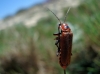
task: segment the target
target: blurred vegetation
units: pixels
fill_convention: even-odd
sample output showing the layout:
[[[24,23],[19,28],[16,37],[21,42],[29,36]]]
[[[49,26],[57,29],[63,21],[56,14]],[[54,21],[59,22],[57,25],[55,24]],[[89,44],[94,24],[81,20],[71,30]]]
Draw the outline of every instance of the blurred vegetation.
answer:
[[[0,31],[0,73],[3,74],[19,74],[17,73],[24,74],[39,74],[40,71],[41,73],[41,74],[59,74],[63,74],[63,71],[61,67],[59,66],[58,59],[56,56],[56,51],[57,49],[55,45],[53,44],[55,43],[53,33],[56,32],[57,32],[57,19],[50,13],[48,18],[44,18],[38,21],[37,25],[34,27],[29,28],[25,27],[23,23],[21,23],[17,24],[12,27]],[[83,0],[82,4],[76,8],[71,8],[70,13],[68,13],[68,15],[67,20],[73,24],[77,24],[82,31],[83,32],[82,35],[83,35],[80,41],[78,41],[74,44],[73,42],[73,50],[72,61],[70,65],[68,66],[67,71],[68,74],[99,74],[100,70],[100,41],[100,32],[99,34],[100,28],[100,17],[100,10],[99,12],[100,7],[99,0]],[[64,14],[66,13],[67,9],[68,8],[64,8],[63,10]],[[79,46],[75,47],[76,44],[78,44],[81,43],[82,47]],[[41,70],[42,67],[44,71],[43,73],[41,71]]]

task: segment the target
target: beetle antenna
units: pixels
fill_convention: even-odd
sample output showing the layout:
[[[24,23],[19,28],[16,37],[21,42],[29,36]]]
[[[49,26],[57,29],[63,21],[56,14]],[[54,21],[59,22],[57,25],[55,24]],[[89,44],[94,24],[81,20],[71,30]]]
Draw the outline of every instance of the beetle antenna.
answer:
[[[61,25],[61,22],[59,18],[57,17],[55,13],[48,8],[47,9],[52,12],[59,21]]]
[[[71,7],[70,6],[67,12],[65,17],[64,22],[65,23],[66,18]]]

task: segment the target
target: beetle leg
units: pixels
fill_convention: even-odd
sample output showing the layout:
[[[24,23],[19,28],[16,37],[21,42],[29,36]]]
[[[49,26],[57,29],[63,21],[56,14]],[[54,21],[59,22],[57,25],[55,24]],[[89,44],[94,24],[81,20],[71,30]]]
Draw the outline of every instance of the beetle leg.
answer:
[[[57,51],[56,55],[58,58],[59,54],[58,51]]]
[[[57,46],[58,50],[59,53],[60,51],[60,47],[58,45],[59,41],[58,41],[54,44]]]
[[[59,37],[56,37],[55,40],[56,40],[55,44],[58,48],[59,38]]]
[[[58,47],[59,40],[58,42],[58,39],[55,43],[56,46]]]
[[[60,33],[56,33],[52,35],[58,36],[59,34]]]
[[[72,57],[72,52],[71,55]]]
[[[60,42],[59,35],[62,33],[57,33],[52,35],[59,36],[54,39],[56,40],[55,44],[57,47],[58,48],[56,56],[57,55],[58,57],[60,53],[60,49],[59,42]]]
[[[58,57],[60,53],[60,47],[58,47],[57,54]]]
[[[60,50],[60,48],[58,44],[59,42],[59,40],[57,40],[55,44],[56,45],[58,49],[57,52],[57,56],[59,56]]]
[[[57,36],[61,34],[62,33],[54,33],[53,35]]]

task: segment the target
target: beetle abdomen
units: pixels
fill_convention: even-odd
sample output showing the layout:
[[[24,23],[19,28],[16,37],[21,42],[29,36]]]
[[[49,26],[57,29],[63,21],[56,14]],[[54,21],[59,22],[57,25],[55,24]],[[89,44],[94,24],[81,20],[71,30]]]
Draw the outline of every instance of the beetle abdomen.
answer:
[[[60,51],[59,62],[61,66],[65,69],[66,69],[66,68],[70,63],[71,57],[72,43],[72,38],[73,34],[68,32],[69,33],[61,34],[60,39]]]

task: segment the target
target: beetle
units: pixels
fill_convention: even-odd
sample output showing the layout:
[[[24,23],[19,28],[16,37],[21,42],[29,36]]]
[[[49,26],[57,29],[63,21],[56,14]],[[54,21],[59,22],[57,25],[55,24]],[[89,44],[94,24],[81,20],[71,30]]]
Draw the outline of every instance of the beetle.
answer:
[[[59,59],[59,63],[60,65],[64,70],[64,74],[66,74],[65,70],[70,63],[72,52],[71,54],[72,48],[72,44],[73,34],[69,26],[67,26],[69,25],[65,23],[66,17],[70,9],[71,8],[69,8],[66,14],[65,19],[63,24],[58,17],[50,10],[56,17],[59,21],[60,23],[58,26],[58,33],[52,34],[57,37],[54,39],[56,40],[55,45],[57,46],[58,50],[57,51],[57,55]]]

